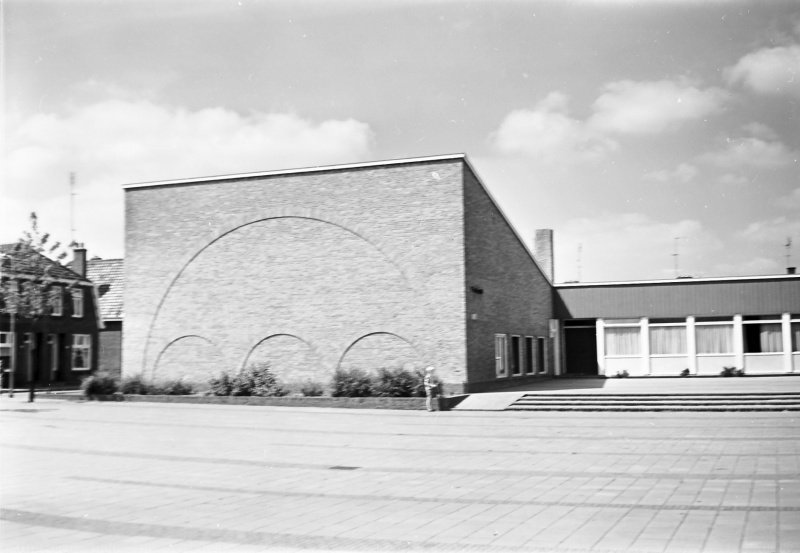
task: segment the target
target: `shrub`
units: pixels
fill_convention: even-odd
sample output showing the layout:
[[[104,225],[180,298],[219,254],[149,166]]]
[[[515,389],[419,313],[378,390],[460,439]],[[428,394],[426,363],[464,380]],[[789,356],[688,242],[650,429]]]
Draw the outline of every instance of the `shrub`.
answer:
[[[324,395],[324,386],[316,381],[307,380],[301,385],[300,390],[301,394],[306,397],[316,397]]]
[[[81,389],[86,397],[90,397],[98,395],[110,395],[117,392],[119,385],[118,380],[110,374],[105,372],[99,372],[83,379],[81,385]]]
[[[745,373],[744,369],[738,369],[732,366],[727,366],[720,372],[720,376],[724,377],[745,376]]]
[[[418,389],[421,383],[419,376],[405,369],[393,369],[381,368],[374,380],[374,386],[373,384],[374,395],[384,397],[414,397],[414,395],[419,393]],[[424,397],[424,385],[421,392]]]
[[[228,396],[232,394],[233,387],[233,383],[228,373],[222,372],[218,378],[212,378],[209,382],[209,394],[216,396]]]
[[[183,381],[182,379],[175,379],[157,383],[151,384],[147,393],[154,395],[190,395],[194,393],[194,387],[191,383]]]
[[[257,363],[249,366],[233,376],[224,372],[217,378],[212,378],[209,382],[210,394],[220,396],[286,396],[290,391],[281,384],[269,369],[269,363]]]
[[[690,375],[690,371],[687,367],[686,369],[682,370],[680,374],[681,377],[686,377]]]
[[[133,376],[127,376],[123,378],[120,387],[121,393],[126,394],[144,395],[148,393],[148,385],[141,373]]]
[[[332,381],[332,397],[366,397],[371,396],[373,391],[372,380],[368,374],[359,369],[343,370],[345,369],[337,369],[334,374]]]
[[[629,377],[629,374],[627,370],[617,371],[616,376],[618,378],[625,378]]]

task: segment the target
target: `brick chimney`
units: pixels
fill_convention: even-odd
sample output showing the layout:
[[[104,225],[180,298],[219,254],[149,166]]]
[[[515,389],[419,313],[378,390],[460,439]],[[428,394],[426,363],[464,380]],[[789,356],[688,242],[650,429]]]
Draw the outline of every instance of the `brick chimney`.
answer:
[[[552,283],[554,276],[553,241],[553,229],[538,229],[535,231],[534,250],[534,256],[547,277]]]
[[[73,259],[71,263],[71,269],[82,277],[86,277],[86,250],[83,243],[77,243],[73,250]]]

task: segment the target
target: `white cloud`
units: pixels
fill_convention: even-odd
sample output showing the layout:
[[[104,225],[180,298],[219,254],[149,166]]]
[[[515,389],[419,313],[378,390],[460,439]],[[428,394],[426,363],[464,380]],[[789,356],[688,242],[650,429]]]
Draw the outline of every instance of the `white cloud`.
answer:
[[[60,230],[59,238],[69,233],[68,224],[69,200],[68,173],[77,172],[76,224],[80,239],[89,242],[89,235],[112,250],[111,242],[122,243],[122,184],[152,180],[255,171],[344,162],[360,161],[369,157],[372,145],[372,132],[367,124],[350,119],[313,122],[292,114],[258,112],[245,115],[223,108],[211,108],[194,111],[169,107],[146,101],[112,100],[73,109],[67,115],[39,114],[19,121],[8,135],[4,198],[14,202],[15,212],[4,218],[4,232],[14,232],[13,237],[3,236],[3,240],[14,239],[25,226],[26,213],[35,209],[42,215],[43,225]]]
[[[743,57],[733,66],[727,69],[724,74],[728,84],[741,84],[757,93],[769,95],[788,95],[800,97],[800,44],[765,48],[747,54]]]
[[[781,216],[776,218],[754,222],[749,224],[745,229],[737,234],[742,238],[750,242],[760,244],[772,244],[775,248],[782,247],[786,242],[786,238],[791,237],[795,242],[800,236],[800,220],[793,218],[789,218]]]
[[[552,92],[531,110],[516,110],[507,115],[496,132],[491,135],[490,139],[495,149],[504,154],[521,154],[544,162],[589,161],[601,159],[617,148],[616,142],[591,129],[585,122],[572,118],[569,114],[566,95],[556,92]]]
[[[559,281],[577,279],[577,247],[581,245],[582,280],[588,280],[582,275],[591,275],[591,279],[596,281],[671,278],[675,276],[673,255],[678,237],[679,265],[680,274],[696,274],[695,267],[703,266],[706,256],[722,249],[722,243],[697,220],[686,220],[667,222],[656,221],[643,214],[633,213],[605,213],[595,217],[571,219],[558,226],[555,233],[556,275]]]
[[[788,194],[779,198],[775,199],[775,205],[786,208],[791,209],[800,209],[800,186]]]
[[[668,80],[643,82],[625,80],[606,84],[603,92],[595,101],[592,107],[594,113],[589,121],[593,128],[607,132],[634,134],[651,134],[673,129],[685,122],[698,119],[720,111],[730,96],[723,89],[713,88],[701,89],[683,80],[675,81]]]
[[[710,163],[720,168],[727,169],[747,167],[760,168],[778,168],[788,166],[797,162],[798,152],[789,150],[782,142],[774,140],[767,140],[753,136],[734,139],[728,137],[726,146],[719,150],[701,155],[699,159]]]
[[[660,170],[649,172],[644,175],[645,180],[661,183],[687,183],[694,179],[698,172],[697,168],[693,165],[686,163],[680,163],[674,170]]]

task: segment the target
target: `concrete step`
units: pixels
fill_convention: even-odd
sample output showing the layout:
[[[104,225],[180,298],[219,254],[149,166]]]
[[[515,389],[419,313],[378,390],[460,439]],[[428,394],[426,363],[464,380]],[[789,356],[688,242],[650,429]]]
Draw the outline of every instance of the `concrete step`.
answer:
[[[545,411],[633,411],[639,412],[656,411],[800,411],[800,393],[779,393],[713,394],[524,394],[505,409],[510,410]]]

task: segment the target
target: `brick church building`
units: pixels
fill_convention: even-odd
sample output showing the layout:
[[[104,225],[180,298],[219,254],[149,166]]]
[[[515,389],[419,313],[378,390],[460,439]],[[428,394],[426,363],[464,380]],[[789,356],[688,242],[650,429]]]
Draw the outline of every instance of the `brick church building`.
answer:
[[[800,279],[796,275],[703,280],[707,282],[666,282],[553,285],[552,232],[536,232],[536,260],[463,155],[444,156],[126,185],[125,330],[123,340],[123,374],[141,373],[154,378],[184,377],[197,380],[266,360],[284,381],[328,380],[336,368],[435,367],[448,393],[483,391],[560,374],[611,374],[620,367],[635,376],[678,373],[681,369],[717,371],[717,364],[729,361],[749,365],[758,372],[800,372]],[[760,352],[745,352],[748,341],[759,342],[761,332],[769,333]]]

